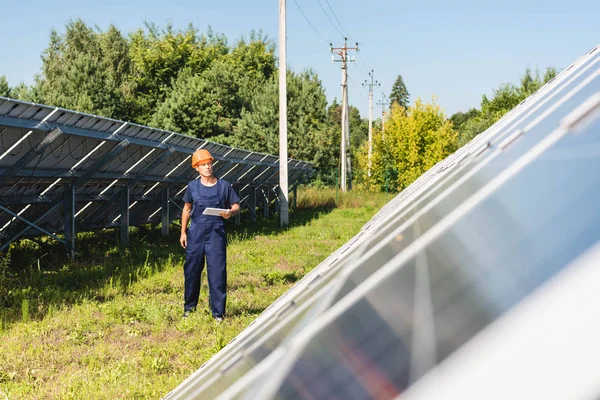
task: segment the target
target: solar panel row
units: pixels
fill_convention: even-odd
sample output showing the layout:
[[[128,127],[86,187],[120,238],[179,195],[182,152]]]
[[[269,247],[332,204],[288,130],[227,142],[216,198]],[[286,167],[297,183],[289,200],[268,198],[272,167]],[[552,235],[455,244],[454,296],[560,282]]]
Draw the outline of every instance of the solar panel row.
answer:
[[[331,255],[262,314],[219,353],[166,396],[169,400],[186,398],[253,399],[394,399],[460,352],[462,347],[521,305],[523,301],[593,251],[593,261],[597,266],[600,242],[600,152],[600,46],[587,53],[478,137],[438,164],[386,205],[355,237]],[[543,385],[543,377],[538,377],[538,385]]]
[[[262,201],[265,211],[277,198],[279,160],[276,156],[238,149],[162,130],[63,109],[4,98],[0,98],[0,251],[19,238],[27,236],[50,235],[73,249],[75,232],[93,230],[110,227],[121,227],[122,241],[127,244],[129,226],[153,222],[163,222],[163,232],[167,234],[169,222],[180,216],[181,198],[187,183],[198,175],[189,167],[191,154],[198,148],[208,149],[215,158],[214,174],[231,182],[242,198],[242,205],[249,209],[254,220],[258,204]],[[292,188],[313,172],[311,163],[288,159],[289,183]],[[64,239],[56,235],[64,232]]]

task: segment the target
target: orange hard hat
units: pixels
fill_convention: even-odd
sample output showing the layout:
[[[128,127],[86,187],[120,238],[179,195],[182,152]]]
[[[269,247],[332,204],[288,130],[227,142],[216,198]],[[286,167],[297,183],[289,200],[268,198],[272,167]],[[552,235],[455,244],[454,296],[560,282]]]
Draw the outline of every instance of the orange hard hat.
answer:
[[[215,159],[211,156],[210,152],[204,149],[198,149],[193,153],[192,158],[192,167],[195,168],[198,164],[209,161],[213,161]]]

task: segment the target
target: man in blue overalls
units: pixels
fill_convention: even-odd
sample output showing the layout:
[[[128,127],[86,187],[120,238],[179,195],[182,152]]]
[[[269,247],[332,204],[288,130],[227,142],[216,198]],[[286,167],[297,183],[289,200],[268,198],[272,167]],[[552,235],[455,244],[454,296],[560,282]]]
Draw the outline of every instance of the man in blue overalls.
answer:
[[[227,275],[226,270],[226,247],[227,243],[224,220],[240,212],[239,198],[228,181],[213,177],[213,158],[207,150],[199,149],[192,155],[192,167],[198,171],[200,177],[188,183],[186,191],[183,197],[184,205],[181,220],[182,226],[180,240],[181,245],[186,251],[186,260],[184,266],[184,278],[185,282],[184,297],[184,319],[197,308],[199,296],[201,275],[206,258],[209,292],[209,302],[212,315],[217,321],[221,321],[225,315]],[[208,207],[228,209],[219,216],[204,215],[203,211]],[[187,227],[191,216],[191,225]]]

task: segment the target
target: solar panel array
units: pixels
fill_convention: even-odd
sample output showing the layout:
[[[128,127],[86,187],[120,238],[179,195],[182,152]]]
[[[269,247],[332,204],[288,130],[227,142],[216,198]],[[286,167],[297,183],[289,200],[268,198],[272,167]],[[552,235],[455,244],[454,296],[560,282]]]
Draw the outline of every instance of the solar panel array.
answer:
[[[449,361],[469,342],[514,311],[527,299],[581,259],[600,265],[600,98],[600,48],[596,46],[484,132],[431,169],[379,211],[356,236],[331,255],[268,308],[255,321],[209,361],[166,396],[169,400],[194,398],[211,399],[393,399]],[[530,379],[539,386],[545,386],[544,377],[531,372]]]
[[[276,156],[238,149],[167,131],[64,109],[14,100],[0,97],[0,252],[12,242],[24,236],[50,235],[73,249],[75,232],[121,226],[121,240],[127,244],[129,225],[162,222],[164,234],[170,222],[180,216],[182,203],[181,199],[187,183],[199,175],[190,166],[191,154],[198,148],[208,149],[215,159],[214,174],[231,182],[242,200],[242,207],[248,208],[254,220],[260,201],[266,211],[278,198],[279,160]],[[313,172],[311,163],[288,159],[288,182],[292,189]],[[64,232],[64,238],[56,235]]]

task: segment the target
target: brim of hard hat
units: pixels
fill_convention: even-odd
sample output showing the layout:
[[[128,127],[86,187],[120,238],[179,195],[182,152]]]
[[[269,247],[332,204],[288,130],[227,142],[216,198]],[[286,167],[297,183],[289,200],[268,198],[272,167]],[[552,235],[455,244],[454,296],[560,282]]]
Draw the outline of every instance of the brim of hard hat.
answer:
[[[211,158],[208,158],[197,161],[195,165],[193,166],[195,167],[203,163],[210,161],[214,161],[214,158],[210,157]]]

